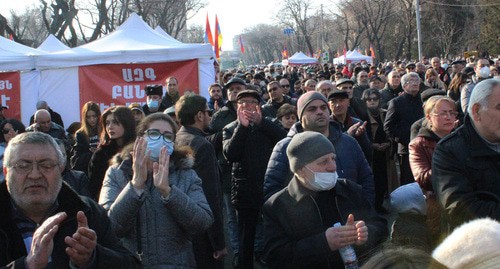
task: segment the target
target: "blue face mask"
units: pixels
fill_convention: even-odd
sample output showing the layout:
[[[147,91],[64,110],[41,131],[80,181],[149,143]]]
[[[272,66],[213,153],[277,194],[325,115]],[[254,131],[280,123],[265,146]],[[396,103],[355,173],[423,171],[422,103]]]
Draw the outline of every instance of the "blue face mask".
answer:
[[[150,109],[151,110],[155,111],[158,110],[159,106],[159,102],[155,100],[149,100],[147,103],[147,104]]]
[[[172,154],[174,150],[174,143],[171,141],[166,141],[162,138],[155,140],[153,140],[148,137],[146,138],[147,142],[147,149],[150,150],[150,159],[154,161],[158,161],[161,149],[161,148],[165,146],[167,150],[167,155],[172,155]]]

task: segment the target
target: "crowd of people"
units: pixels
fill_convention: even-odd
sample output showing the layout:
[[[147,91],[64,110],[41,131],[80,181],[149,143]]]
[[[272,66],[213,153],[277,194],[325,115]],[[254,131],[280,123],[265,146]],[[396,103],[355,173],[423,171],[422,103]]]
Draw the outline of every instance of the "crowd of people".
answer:
[[[97,103],[90,101],[82,107],[81,122],[72,123],[65,131],[61,116],[40,100],[28,126],[15,119],[2,119],[0,140],[0,215],[0,268],[225,268],[224,258],[230,255],[232,268],[345,268],[340,250],[352,245],[360,268],[494,268],[499,262],[500,222],[500,60],[484,59],[447,61],[434,56],[430,61],[424,57],[418,62],[390,62],[376,66],[366,64],[252,67],[246,70],[230,70],[217,74],[220,79],[206,90],[208,99],[191,91],[181,94],[182,84],[174,77],[168,77],[163,85],[147,85],[145,105],[113,106],[101,112]]]

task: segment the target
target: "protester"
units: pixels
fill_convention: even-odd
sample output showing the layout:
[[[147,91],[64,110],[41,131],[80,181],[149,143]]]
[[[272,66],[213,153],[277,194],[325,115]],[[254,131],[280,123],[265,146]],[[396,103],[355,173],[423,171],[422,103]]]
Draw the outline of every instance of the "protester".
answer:
[[[147,97],[146,99],[146,103],[142,107],[142,112],[143,110],[145,116],[157,112],[162,112],[169,107],[162,102],[163,90],[163,89],[162,85],[147,85],[144,90]]]
[[[260,97],[256,91],[246,90],[237,94],[237,119],[223,128],[223,153],[227,160],[233,164],[231,184],[231,197],[232,203],[237,210],[239,233],[239,267],[253,269],[254,251],[254,245],[257,227],[261,213],[261,208],[264,201],[263,192],[263,183],[268,161],[275,144],[286,136],[286,132],[270,120],[263,117],[259,104]],[[257,258],[263,251],[263,246],[257,246],[256,253]]]
[[[124,147],[128,144],[133,142],[136,136],[135,129],[135,121],[131,111],[128,107],[121,106],[107,108],[102,115],[99,123],[101,127],[100,142],[97,149],[94,151],[89,163],[89,190],[93,199],[98,201],[100,191],[104,177],[109,165],[109,160]]]
[[[89,180],[85,173],[81,171],[72,170],[69,163],[67,161],[67,157],[66,153],[67,151],[65,143],[59,139],[55,139],[58,146],[63,155],[65,162],[61,173],[63,181],[64,181],[80,195],[84,195],[85,196],[90,197],[90,193],[88,188],[89,184]]]
[[[54,111],[49,107],[47,102],[42,100],[36,103],[36,109],[38,110],[43,109],[48,111],[50,115],[51,120],[55,123],[59,125],[64,128],[64,124],[60,114]],[[35,115],[32,115],[30,118],[30,125],[31,125],[36,122],[34,121]]]
[[[138,127],[138,137],[133,145],[128,146],[114,158],[112,166],[108,169],[101,192],[99,203],[107,210],[117,235],[123,240],[124,244],[131,252],[140,254],[144,268],[172,268],[176,267],[191,268],[197,267],[192,248],[192,236],[205,232],[213,222],[212,214],[202,189],[202,182],[193,169],[193,155],[189,148],[174,147],[177,126],[168,115],[156,113],[146,117]]]
[[[83,105],[81,115],[81,120],[82,126],[76,133],[76,142],[73,146],[72,150],[73,154],[70,159],[71,168],[75,170],[82,171],[87,174],[89,170],[89,163],[93,153],[95,152],[99,144],[100,140],[99,136],[101,132],[101,126],[99,123],[101,117],[101,113],[98,104],[90,101]]]
[[[0,267],[11,268],[122,268],[140,268],[139,261],[123,247],[111,228],[111,223],[104,210],[89,198],[77,195],[62,179],[61,174],[64,164],[64,158],[53,138],[46,134],[39,132],[29,132],[20,135],[11,140],[6,150],[4,170],[6,174],[6,181],[0,184],[0,232],[0,241],[3,245],[0,249]]]
[[[303,94],[298,101],[298,112],[299,120],[289,131],[287,137],[278,142],[274,148],[266,172],[264,186],[264,197],[266,199],[286,186],[293,175],[290,169],[286,153],[286,150],[293,136],[304,131],[313,131],[318,132],[326,136],[336,148],[337,154],[335,160],[339,172],[339,176],[355,182],[361,185],[365,196],[373,205],[375,198],[372,172],[366,159],[359,145],[356,140],[343,132],[338,124],[329,120],[330,111],[328,107],[328,103],[326,99],[321,93],[313,91]]]
[[[496,183],[500,175],[499,165],[500,157],[499,151],[500,137],[500,131],[499,118],[497,110],[500,105],[500,81],[496,79],[482,81],[476,85],[471,95],[467,113],[464,120],[464,124],[451,134],[439,142],[435,149],[432,161],[432,185],[440,204],[443,208],[452,227],[456,227],[466,221],[480,217],[490,217],[500,221],[500,199],[500,185]]]
[[[23,123],[15,119],[4,119],[0,124],[0,130],[2,130],[2,135],[0,135],[0,167],[4,168],[3,167],[3,163],[5,150],[10,140],[11,140],[17,135],[25,132],[25,127]],[[0,182],[4,180],[4,175],[3,170],[0,173]]]
[[[128,106],[130,110],[131,109],[132,112],[136,123],[136,126],[138,126],[142,119],[146,116],[141,105],[138,103],[132,103]]]
[[[470,97],[475,87],[478,83],[482,81],[490,78],[490,64],[488,59],[478,59],[474,66],[474,72],[472,73],[471,80],[464,88],[461,93],[461,101],[462,111],[467,111]]]
[[[64,128],[60,125],[52,121],[49,111],[41,109],[36,111],[34,115],[34,123],[25,129],[28,132],[43,132],[55,138],[66,140],[66,136]]]
[[[344,179],[338,179],[337,168],[335,161],[335,150],[332,144],[325,136],[317,132],[305,131],[294,136],[291,140],[286,151],[294,175],[288,186],[275,194],[266,202],[263,209],[265,226],[266,252],[269,268],[344,268],[338,249],[352,244],[360,257],[372,250],[387,237],[387,225],[384,219],[378,216],[363,193],[359,185]],[[342,223],[342,227],[331,227],[338,222]]]
[[[197,95],[184,95],[178,101],[175,106],[177,117],[182,126],[177,133],[175,144],[176,147],[187,146],[193,150],[194,156],[194,161],[193,168],[202,181],[202,188],[212,212],[214,220],[208,231],[193,237],[193,246],[196,262],[198,268],[223,268],[223,259],[227,252],[225,245],[222,205],[223,201],[220,173],[217,161],[217,156],[213,145],[206,139],[208,127],[211,120],[212,112],[208,107],[207,101],[204,97]]]
[[[173,76],[172,76],[165,78],[165,86],[167,90],[166,94],[162,97],[162,101],[161,102],[163,106],[163,107],[168,108],[175,105],[177,101],[178,101],[180,97],[179,90],[179,86],[177,78]]]
[[[289,104],[285,104],[279,108],[277,113],[276,118],[280,125],[288,132],[291,127],[297,122],[297,110],[295,106]]]
[[[219,83],[215,83],[210,85],[208,90],[209,94],[210,97],[208,102],[209,108],[216,112],[220,110],[226,103],[226,99],[225,101],[223,95],[222,91],[222,87]]]
[[[416,121],[423,117],[422,101],[419,94],[419,89],[420,79],[417,73],[412,72],[407,74],[402,77],[401,82],[404,92],[399,96],[389,101],[386,117],[384,124],[384,129],[388,137],[393,141],[397,143],[398,147],[397,152],[399,156],[400,171],[400,184],[402,185],[410,183],[414,181],[409,164],[409,158],[408,145],[410,141],[411,125]]]

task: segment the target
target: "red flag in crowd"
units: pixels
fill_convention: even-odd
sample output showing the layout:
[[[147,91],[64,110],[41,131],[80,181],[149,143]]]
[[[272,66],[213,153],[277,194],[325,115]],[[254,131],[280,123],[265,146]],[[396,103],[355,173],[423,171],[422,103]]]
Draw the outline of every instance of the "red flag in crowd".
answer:
[[[206,21],[206,29],[204,37],[205,41],[205,43],[210,43],[213,47],[214,45],[214,40],[212,35],[211,28],[209,22],[208,14],[207,12]]]
[[[245,50],[244,49],[243,40],[242,42],[242,37],[240,34],[239,39],[240,49],[241,53],[244,53]]]
[[[222,35],[221,33],[217,15],[216,14],[215,29],[215,42],[214,46],[216,58],[219,59],[220,57],[220,52],[222,44]]]
[[[375,54],[372,44],[370,44],[370,50],[371,56],[372,58],[376,58],[375,55]]]
[[[282,52],[282,58],[287,59],[288,59],[289,56],[288,51],[286,45],[284,45],[284,48]]]

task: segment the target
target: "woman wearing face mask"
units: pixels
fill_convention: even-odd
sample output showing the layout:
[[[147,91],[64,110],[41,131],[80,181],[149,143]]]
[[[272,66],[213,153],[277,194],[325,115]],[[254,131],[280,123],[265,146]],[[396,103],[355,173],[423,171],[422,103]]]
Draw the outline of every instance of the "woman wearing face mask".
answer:
[[[100,120],[101,130],[100,139],[100,143],[91,158],[89,165],[89,190],[92,198],[97,201],[104,177],[109,165],[109,161],[115,154],[119,152],[127,145],[133,142],[136,136],[135,127],[136,127],[134,117],[130,109],[124,106],[117,106],[115,107],[111,107],[105,110]]]
[[[88,166],[93,153],[95,152],[100,141],[99,136],[101,129],[99,122],[101,114],[98,104],[93,102],[86,102],[82,108],[81,117],[82,127],[75,133],[76,142],[72,150],[73,154],[70,160],[71,168],[74,170],[82,171],[88,174]]]
[[[334,148],[330,141],[323,135],[317,132],[309,131],[304,131],[293,136],[287,148],[286,153],[290,163],[290,168],[294,175],[287,187],[276,193],[267,200],[263,207],[265,243],[265,253],[269,268],[344,268],[344,263],[340,260],[339,249],[352,244],[359,257],[368,253],[385,238],[388,232],[387,225],[384,219],[379,216],[362,193],[361,186],[349,180],[337,178]],[[331,227],[338,222],[342,223],[342,227]]]
[[[142,121],[138,128],[139,136],[133,145],[133,149],[129,146],[116,156],[114,162],[107,172],[101,192],[99,203],[108,211],[118,237],[122,238],[124,244],[131,252],[140,254],[144,268],[196,268],[191,239],[192,235],[202,233],[209,228],[213,221],[212,214],[203,192],[200,179],[192,168],[194,162],[191,149],[187,148],[174,149],[175,134],[178,130],[175,122],[166,114],[155,113],[148,116]]]
[[[15,119],[6,119],[1,122],[0,126],[0,130],[2,130],[2,135],[0,135],[0,168],[3,168],[3,162],[4,152],[6,147],[10,140],[19,134],[25,132],[26,127],[25,127],[23,123]],[[4,169],[0,170],[0,182],[4,180],[4,177],[3,170]]]

